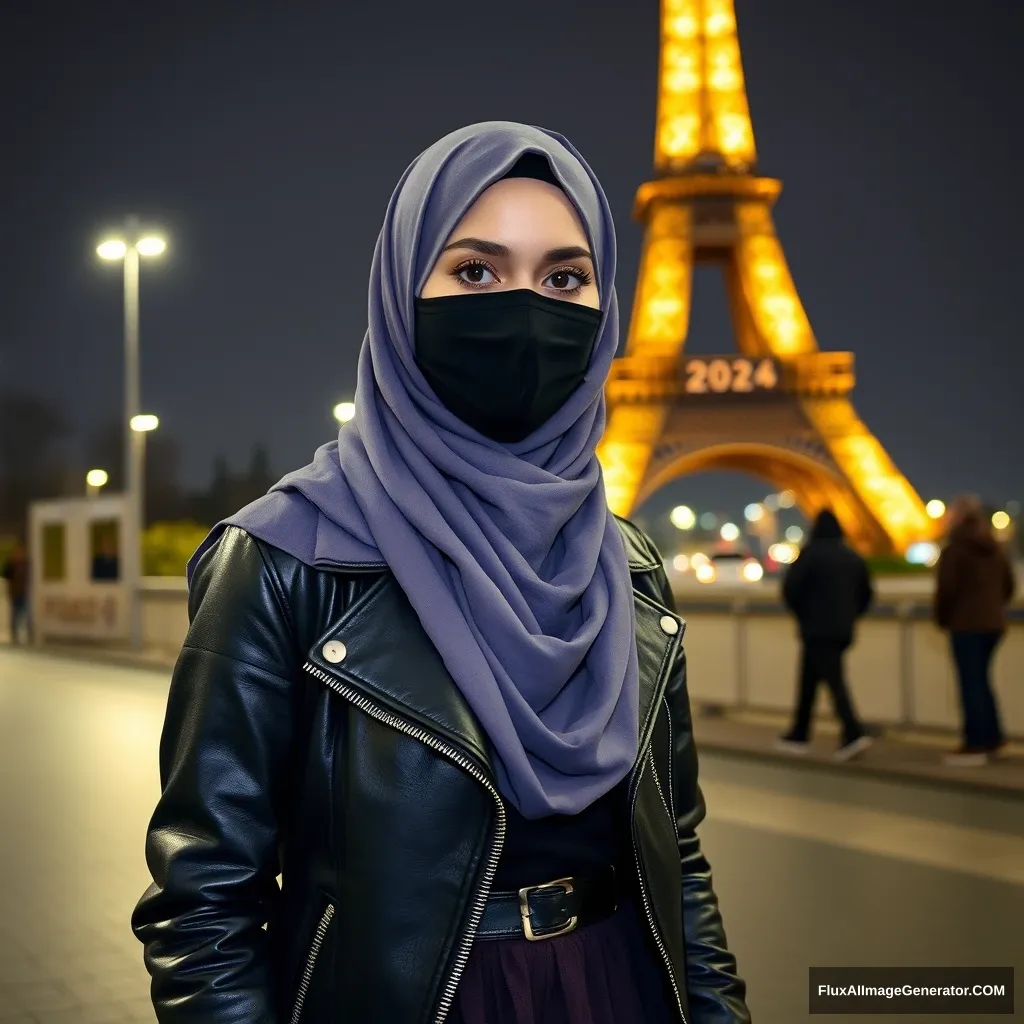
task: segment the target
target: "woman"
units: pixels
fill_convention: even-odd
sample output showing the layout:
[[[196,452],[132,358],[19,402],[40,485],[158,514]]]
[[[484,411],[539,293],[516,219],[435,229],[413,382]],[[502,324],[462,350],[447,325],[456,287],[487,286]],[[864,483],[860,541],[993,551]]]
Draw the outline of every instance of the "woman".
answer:
[[[595,448],[604,426],[603,386],[618,342],[613,221],[599,182],[567,141],[541,129],[497,121],[459,130],[429,148],[408,168],[391,200],[372,264],[368,330],[360,353],[355,419],[304,468],[215,530],[190,564],[190,629],[174,673],[161,749],[162,795],[149,830],[147,854],[154,881],[134,912],[160,1021],[588,1024],[747,1021],[749,1016],[695,829],[703,817],[677,618],[658,554],[643,533],[608,512]]]
[[[1004,550],[995,538],[978,499],[964,497],[957,500],[950,512],[951,529],[937,565],[937,582],[934,605],[934,617],[938,626],[949,633],[958,678],[963,716],[963,741],[960,748],[945,755],[944,761],[952,766],[973,767],[985,765],[1005,744],[997,703],[990,676],[992,660],[1006,627],[1006,608],[1014,596],[1015,584],[1013,568]]]

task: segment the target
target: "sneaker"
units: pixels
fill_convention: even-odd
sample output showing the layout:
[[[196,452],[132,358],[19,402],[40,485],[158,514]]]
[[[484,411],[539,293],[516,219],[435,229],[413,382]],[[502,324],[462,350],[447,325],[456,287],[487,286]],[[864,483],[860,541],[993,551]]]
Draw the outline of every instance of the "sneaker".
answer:
[[[942,761],[947,765],[961,767],[980,767],[989,763],[990,754],[988,750],[965,746],[944,756]]]
[[[851,760],[869,748],[874,743],[874,739],[870,735],[864,734],[849,742],[844,744],[837,749],[833,756],[834,760],[843,762]]]
[[[810,743],[805,740],[801,741],[792,738],[787,735],[776,739],[774,745],[775,749],[781,752],[798,755],[804,755],[810,750]]]

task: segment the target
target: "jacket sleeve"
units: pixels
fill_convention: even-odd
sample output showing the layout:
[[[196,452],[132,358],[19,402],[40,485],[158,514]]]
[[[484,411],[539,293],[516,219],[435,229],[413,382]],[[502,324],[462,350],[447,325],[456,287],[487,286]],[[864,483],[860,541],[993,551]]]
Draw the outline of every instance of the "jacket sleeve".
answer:
[[[949,624],[956,591],[956,563],[955,552],[948,547],[941,552],[936,569],[936,585],[934,603],[934,619],[939,628],[946,629]]]
[[[1015,596],[1016,586],[1015,570],[1009,557],[1004,552],[1002,560],[1003,572],[1003,590],[1005,603],[1009,604]]]
[[[785,606],[795,615],[799,615],[802,601],[802,597],[808,564],[807,557],[802,552],[785,572],[782,585],[782,595]]]
[[[277,846],[280,797],[290,749],[297,661],[283,593],[257,542],[233,528],[202,559],[193,578],[189,601],[190,627],[172,677],[159,754],[162,792],[147,833],[146,857],[153,880],[131,917],[133,930],[144,946],[144,960],[152,979],[151,994],[159,1024],[276,1024],[264,926],[279,891]]]
[[[705,802],[698,783],[698,758],[693,736],[684,659],[679,658],[665,692],[672,724],[672,758],[675,807],[679,809],[677,831],[682,870],[684,935],[687,965],[687,982],[692,1024],[749,1024],[751,1018],[746,1002],[746,985],[738,974],[736,959],[729,949],[709,864],[703,853],[696,829],[705,817]],[[660,567],[656,572],[662,603],[673,612],[677,609],[667,576]]]
[[[871,606],[874,599],[874,590],[870,572],[866,560],[860,558],[860,570],[858,600],[858,617],[865,615]]]

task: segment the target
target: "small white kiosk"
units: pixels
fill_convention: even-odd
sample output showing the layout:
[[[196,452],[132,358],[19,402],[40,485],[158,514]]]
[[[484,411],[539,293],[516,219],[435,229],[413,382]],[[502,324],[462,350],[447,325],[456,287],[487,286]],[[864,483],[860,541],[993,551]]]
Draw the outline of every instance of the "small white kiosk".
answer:
[[[123,494],[34,502],[29,513],[29,551],[31,566],[30,597],[33,629],[37,642],[49,639],[115,641],[128,641],[130,628],[129,586],[125,579],[124,545],[127,504]]]

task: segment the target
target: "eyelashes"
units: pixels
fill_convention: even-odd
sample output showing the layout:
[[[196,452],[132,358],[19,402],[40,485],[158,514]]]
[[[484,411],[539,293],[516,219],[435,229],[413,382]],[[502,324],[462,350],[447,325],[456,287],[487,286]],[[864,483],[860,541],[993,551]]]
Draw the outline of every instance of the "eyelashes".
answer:
[[[474,258],[462,261],[448,273],[463,287],[474,290],[484,289],[496,283],[500,283],[500,279],[495,269],[486,261]],[[548,286],[552,292],[561,295],[574,296],[593,282],[593,275],[584,268],[577,266],[567,266],[554,269],[545,279],[545,284],[552,282]],[[568,279],[565,286],[560,285],[561,279]],[[473,280],[474,275],[480,279]]]

